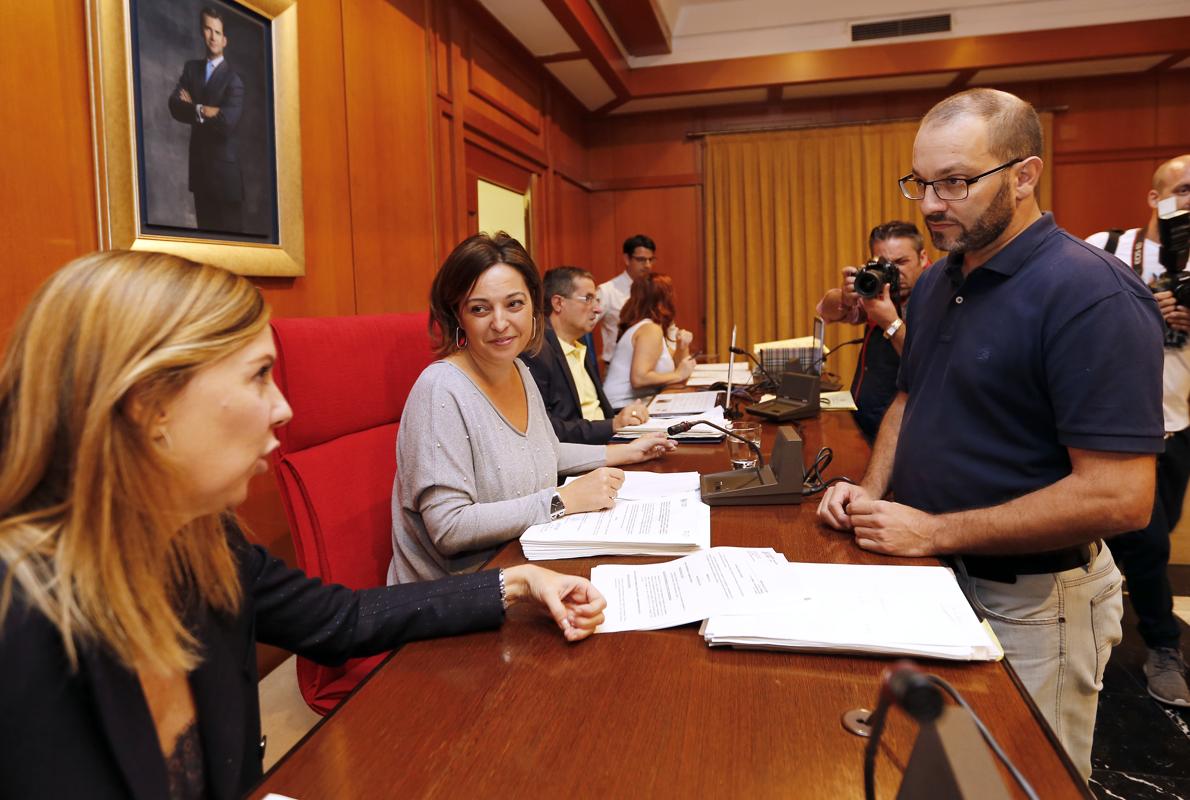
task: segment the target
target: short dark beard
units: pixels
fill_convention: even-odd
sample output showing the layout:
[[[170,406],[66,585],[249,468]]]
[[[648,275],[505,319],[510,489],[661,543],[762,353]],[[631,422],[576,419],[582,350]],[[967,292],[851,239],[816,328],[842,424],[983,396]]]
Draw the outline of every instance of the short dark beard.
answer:
[[[1011,199],[1011,183],[1004,182],[986,211],[969,229],[961,228],[961,234],[948,249],[938,232],[930,230],[931,238],[935,247],[953,254],[960,254],[982,249],[996,241],[1010,225],[1014,214],[1014,210]],[[944,220],[944,215],[937,215],[936,221]],[[926,221],[932,221],[929,216]]]

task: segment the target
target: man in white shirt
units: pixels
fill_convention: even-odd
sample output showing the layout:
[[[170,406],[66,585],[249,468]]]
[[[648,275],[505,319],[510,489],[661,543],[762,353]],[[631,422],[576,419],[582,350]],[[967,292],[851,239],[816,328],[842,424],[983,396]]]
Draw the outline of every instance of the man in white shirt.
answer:
[[[600,327],[602,342],[602,361],[606,364],[611,360],[619,334],[620,312],[629,295],[633,281],[651,272],[656,260],[656,246],[651,238],[642,234],[638,234],[625,240],[622,247],[625,269],[621,274],[598,286],[598,298],[603,311]]]
[[[1138,628],[1150,652],[1144,667],[1150,695],[1162,703],[1190,707],[1190,692],[1185,677],[1185,661],[1180,648],[1180,629],[1172,611],[1172,594],[1167,572],[1170,553],[1169,535],[1180,517],[1190,475],[1190,345],[1186,339],[1190,329],[1190,310],[1175,301],[1172,291],[1155,291],[1155,295],[1167,326],[1163,365],[1163,411],[1166,435],[1165,452],[1157,459],[1157,491],[1153,515],[1147,528],[1113,537],[1107,541],[1127,580],[1130,599],[1139,619]],[[1159,263],[1160,247],[1157,206],[1164,198],[1176,197],[1178,209],[1190,209],[1190,153],[1165,162],[1155,171],[1147,200],[1152,210],[1147,226],[1126,231],[1104,231],[1087,238],[1088,243],[1112,252],[1151,286],[1167,274],[1166,267]]]

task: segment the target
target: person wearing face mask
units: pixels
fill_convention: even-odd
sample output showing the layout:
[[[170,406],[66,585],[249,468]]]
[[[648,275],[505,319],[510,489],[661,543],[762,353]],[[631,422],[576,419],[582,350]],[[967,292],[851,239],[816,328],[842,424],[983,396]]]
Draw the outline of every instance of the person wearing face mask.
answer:
[[[1103,231],[1088,237],[1087,242],[1114,254],[1153,288],[1166,326],[1163,355],[1163,412],[1165,427],[1165,451],[1157,458],[1157,492],[1152,516],[1147,527],[1111,538],[1108,543],[1127,580],[1129,599],[1138,617],[1138,629],[1149,651],[1143,668],[1149,694],[1163,704],[1190,707],[1190,690],[1185,679],[1186,663],[1180,645],[1180,626],[1173,612],[1173,594],[1168,575],[1171,533],[1179,521],[1190,478],[1190,322],[1190,309],[1177,302],[1172,291],[1157,284],[1168,272],[1160,262],[1161,248],[1158,226],[1158,203],[1173,197],[1178,211],[1190,210],[1190,154],[1184,154],[1162,163],[1154,173],[1147,199],[1151,211],[1147,226],[1124,231]],[[1186,263],[1174,266],[1184,272]]]
[[[647,406],[635,401],[614,412],[604,392],[601,379],[582,339],[592,331],[600,318],[601,307],[591,273],[573,266],[562,266],[547,271],[543,277],[544,296],[548,317],[543,345],[536,355],[525,353],[521,357],[531,371],[543,398],[556,434],[561,441],[589,444],[606,444],[622,427],[643,423],[649,419]]]
[[[523,352],[538,353],[545,331],[541,277],[522,244],[502,232],[491,236],[480,233],[461,242],[447,258],[431,284],[430,327],[439,358],[422,372],[406,400],[397,440],[397,472],[392,501],[394,556],[387,575],[390,584],[473,572],[489,560],[501,546],[531,526],[572,513],[611,508],[624,475],[616,466],[648,460],[675,448],[664,435],[645,436],[623,445],[588,445],[559,442],[533,377],[518,356]],[[559,488],[558,475],[583,475]]]
[[[263,755],[254,642],[273,644],[327,665],[390,650],[408,641],[498,627],[512,603],[530,601],[545,606],[570,642],[588,636],[602,619],[603,597],[585,580],[526,565],[421,584],[354,591],[308,578],[245,539],[231,509],[246,498],[250,478],[267,471],[267,456],[278,445],[275,432],[292,414],[271,376],[276,355],[263,297],[249,281],[218,268],[159,253],[111,251],[82,257],[56,272],[36,294],[11,336],[0,371],[0,740],[0,786],[5,797],[153,798],[241,797],[261,778]]]

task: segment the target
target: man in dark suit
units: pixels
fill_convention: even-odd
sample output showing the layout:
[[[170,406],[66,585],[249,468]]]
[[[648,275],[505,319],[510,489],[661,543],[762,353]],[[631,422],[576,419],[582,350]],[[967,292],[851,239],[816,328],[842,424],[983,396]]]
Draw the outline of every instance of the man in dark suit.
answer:
[[[527,364],[538,386],[558,439],[564,442],[588,444],[605,444],[621,427],[647,422],[649,412],[642,403],[633,403],[614,414],[602,387],[601,380],[582,340],[598,323],[601,311],[593,277],[589,272],[571,265],[548,270],[544,277],[544,297],[547,315],[547,324],[542,350],[535,356],[522,354],[521,358]]]
[[[224,57],[227,41],[222,11],[207,5],[200,13],[200,21],[207,58],[186,62],[175,89],[168,98],[172,118],[191,127],[189,154],[189,188],[194,197],[197,229],[233,233],[242,232],[243,182],[238,157],[236,130],[242,110],[244,89],[242,79]]]

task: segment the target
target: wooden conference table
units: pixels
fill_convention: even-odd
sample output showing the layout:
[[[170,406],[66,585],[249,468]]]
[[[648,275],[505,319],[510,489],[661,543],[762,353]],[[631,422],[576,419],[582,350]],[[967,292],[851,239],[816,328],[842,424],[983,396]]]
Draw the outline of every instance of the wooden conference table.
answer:
[[[840,717],[852,707],[873,707],[887,659],[708,648],[691,625],[662,631],[601,634],[568,646],[550,620],[517,606],[501,630],[410,644],[398,651],[268,774],[251,797],[277,792],[297,798],[428,797],[863,797],[862,759],[865,741],[844,730]],[[946,679],[962,693],[1042,798],[1090,797],[1006,663],[960,664],[936,661],[922,665]],[[772,546],[793,561],[885,564],[893,560],[858,550],[850,536],[823,527],[815,520],[816,499],[799,505],[713,508],[711,537],[714,545]],[[860,477],[869,452],[847,413],[827,413],[799,424],[808,462],[823,444],[836,453],[827,475]],[[894,797],[912,748],[917,726],[897,710],[890,715],[877,765],[877,797]],[[646,468],[708,472],[729,469],[726,444],[683,444],[678,452]],[[601,558],[546,562],[557,571],[586,575]],[[490,564],[501,567],[525,562],[519,545],[514,540]],[[765,425],[766,455],[776,428]]]

